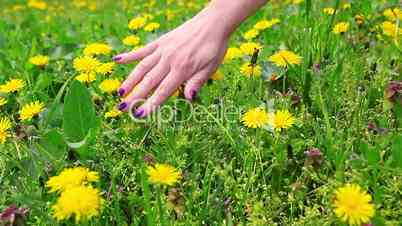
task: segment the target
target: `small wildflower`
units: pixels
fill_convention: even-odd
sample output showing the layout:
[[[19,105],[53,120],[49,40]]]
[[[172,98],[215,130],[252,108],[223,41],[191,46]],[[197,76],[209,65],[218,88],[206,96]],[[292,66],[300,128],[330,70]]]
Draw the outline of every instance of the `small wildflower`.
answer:
[[[19,119],[23,121],[27,120],[30,120],[44,110],[44,105],[42,102],[38,101],[35,101],[24,105],[20,111],[19,113],[20,115]]]
[[[224,79],[224,73],[223,75],[222,71],[218,70],[211,76],[211,79],[215,81],[222,80]]]
[[[8,131],[11,127],[11,120],[6,117],[4,117],[0,119],[0,144],[4,144],[6,140],[9,135]]]
[[[250,30],[246,32],[243,36],[246,40],[251,40],[255,38],[259,35],[259,30],[255,29],[250,29]]]
[[[250,128],[260,128],[267,124],[269,121],[268,113],[264,110],[260,108],[255,108],[247,111],[242,118],[241,122],[242,121],[244,125]]]
[[[123,39],[123,44],[129,46],[135,46],[139,44],[140,42],[140,38],[138,36],[134,35],[131,35],[127,36],[127,37]]]
[[[153,22],[151,23],[150,23],[144,27],[144,31],[151,32],[155,31],[155,30],[159,29],[160,25],[159,23]]]
[[[101,210],[104,201],[99,190],[90,186],[84,186],[79,186],[71,187],[66,190],[62,192],[56,203],[52,206],[54,218],[58,221],[66,220],[73,216],[74,216],[76,224],[83,220],[87,220],[95,216],[98,216]]]
[[[141,28],[145,25],[146,21],[147,20],[143,17],[138,17],[133,19],[129,22],[128,26],[130,30],[137,30]]]
[[[99,55],[106,55],[110,53],[112,49],[108,44],[102,43],[93,43],[88,45],[87,45],[84,50],[84,55],[88,56]]]
[[[249,63],[246,63],[241,66],[240,70],[242,74],[248,77],[253,76],[261,76],[262,72],[262,70],[261,66],[257,65],[254,66]]]
[[[119,87],[120,87],[121,83],[118,79],[107,79],[103,81],[102,81],[98,88],[100,88],[102,92],[109,93],[115,92]]]
[[[75,77],[75,79],[83,83],[90,83],[96,80],[96,74],[94,73],[83,73],[79,74],[79,75]]]
[[[283,129],[287,129],[291,127],[295,122],[296,121],[295,118],[289,111],[285,110],[279,110],[274,113],[271,113],[269,119],[269,123],[275,130],[280,131]]]
[[[256,49],[261,51],[262,47],[259,43],[251,42],[246,42],[248,43],[244,43],[240,46],[240,50],[244,53],[242,54],[249,55],[253,55]]]
[[[349,29],[350,24],[347,22],[341,22],[337,24],[336,24],[333,29],[333,33],[336,34],[342,34],[346,33]]]
[[[302,61],[302,57],[298,55],[291,51],[286,50],[282,50],[269,57],[268,61],[273,62],[276,66],[281,67],[286,67],[290,65],[300,65]]]
[[[0,85],[0,92],[5,93],[9,93],[16,92],[22,89],[25,85],[23,80],[19,79],[12,79],[2,85]]]
[[[104,117],[107,118],[115,118],[121,115],[122,113],[122,112],[116,109],[113,109],[105,113]]]
[[[80,167],[68,168],[64,169],[58,176],[54,176],[49,179],[46,184],[46,187],[50,188],[50,189],[49,193],[56,192],[62,192],[69,188],[84,185],[86,185],[91,182],[95,182],[99,180],[99,176],[97,172],[91,171],[88,168],[79,166]]]
[[[335,13],[335,9],[333,8],[327,7],[329,8],[325,8],[324,7],[323,12],[329,15],[333,15]]]
[[[110,74],[112,73],[114,68],[116,64],[113,62],[108,62],[106,63],[102,63],[96,67],[95,71],[100,74],[103,75]]]
[[[0,97],[0,107],[4,105],[8,102],[6,98],[2,97]]]
[[[47,65],[49,61],[49,57],[48,56],[40,55],[36,55],[38,56],[31,57],[29,60],[30,63],[37,66],[42,66],[42,67]]]
[[[74,59],[73,65],[75,69],[76,70],[80,72],[87,73],[94,72],[99,65],[101,64],[96,58],[89,56],[83,56]]]
[[[151,183],[155,184],[168,185],[170,186],[178,182],[181,178],[181,174],[177,169],[172,166],[165,164],[156,164],[153,166],[148,166],[146,171],[149,176],[149,179]]]
[[[243,53],[239,48],[231,47],[229,48],[228,49],[224,58],[224,62],[226,63],[234,59],[237,59],[242,57],[243,55]]]
[[[371,203],[372,199],[370,195],[363,191],[359,185],[348,184],[344,186],[337,189],[335,193],[334,210],[335,214],[343,221],[348,223],[351,225],[360,225],[369,222],[371,217],[373,217],[375,213],[374,205]]]
[[[254,25],[254,29],[260,30],[260,31],[270,28],[275,25],[281,22],[280,21],[280,20],[276,18],[274,18],[270,20],[262,20],[258,22]]]

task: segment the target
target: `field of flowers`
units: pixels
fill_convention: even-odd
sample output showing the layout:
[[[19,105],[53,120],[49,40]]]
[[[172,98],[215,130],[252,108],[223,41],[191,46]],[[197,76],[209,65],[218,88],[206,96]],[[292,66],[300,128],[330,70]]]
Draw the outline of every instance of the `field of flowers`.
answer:
[[[185,100],[182,88],[178,89],[159,111],[145,119],[139,120],[119,110],[119,87],[136,64],[121,65],[114,62],[112,57],[122,52],[136,50],[189,19],[208,4],[208,0],[120,0],[74,0],[70,1],[30,0],[0,0],[0,225],[224,225],[290,225],[295,226],[350,225],[401,226],[402,222],[402,72],[401,62],[402,10],[399,0],[331,0],[281,0],[271,1],[243,24],[232,37],[224,61],[193,102]]]

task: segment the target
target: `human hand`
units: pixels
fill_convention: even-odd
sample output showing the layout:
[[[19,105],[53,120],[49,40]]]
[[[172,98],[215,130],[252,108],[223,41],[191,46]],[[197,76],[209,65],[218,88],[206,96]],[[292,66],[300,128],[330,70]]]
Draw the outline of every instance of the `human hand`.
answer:
[[[197,93],[203,85],[216,70],[222,61],[227,49],[227,44],[230,34],[221,19],[218,11],[211,9],[206,9],[195,17],[187,22],[137,51],[129,52],[118,55],[113,58],[118,64],[126,64],[135,61],[140,61],[123,83],[119,90],[119,95],[123,97],[122,101],[119,105],[119,110],[126,111],[131,111],[134,117],[138,118],[142,118],[147,116],[154,111],[165,101],[185,82],[184,95],[190,102],[196,97]],[[143,104],[135,109],[139,102]]]

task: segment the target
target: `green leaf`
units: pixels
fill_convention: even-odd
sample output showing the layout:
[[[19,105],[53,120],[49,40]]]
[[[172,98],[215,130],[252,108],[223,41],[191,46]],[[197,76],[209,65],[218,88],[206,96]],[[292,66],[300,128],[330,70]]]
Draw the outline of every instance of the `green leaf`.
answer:
[[[44,135],[41,141],[41,145],[47,152],[53,158],[57,160],[60,160],[65,154],[67,150],[67,147],[61,134],[55,129],[54,129]]]
[[[362,144],[361,142],[360,149],[361,151],[364,155],[367,160],[369,165],[372,166],[377,166],[379,161],[381,160],[381,156],[379,151],[377,149],[373,148],[369,148],[368,144],[364,142]]]
[[[393,164],[395,167],[399,167],[402,168],[402,135],[398,135],[400,136],[395,137],[392,148],[392,154]]]
[[[91,100],[90,95],[87,89],[84,85],[77,81],[73,81],[71,86],[66,95],[64,105],[63,118],[63,122],[64,136],[69,143],[73,143],[82,142],[86,138],[88,134],[91,129],[95,129],[99,126],[99,122],[96,115],[94,106]]]

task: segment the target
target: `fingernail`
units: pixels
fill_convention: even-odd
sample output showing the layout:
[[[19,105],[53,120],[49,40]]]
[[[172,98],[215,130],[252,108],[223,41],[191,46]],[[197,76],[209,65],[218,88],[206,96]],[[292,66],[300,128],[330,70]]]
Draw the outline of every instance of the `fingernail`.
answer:
[[[192,90],[191,93],[191,99],[192,101],[195,100],[196,96],[197,96],[197,92],[194,90]]]
[[[114,56],[112,59],[112,60],[117,61],[121,60],[123,58],[120,56]]]
[[[127,107],[127,103],[123,102],[124,103],[120,103],[118,107],[118,108],[121,112],[123,110]]]
[[[122,97],[124,95],[125,91],[123,88],[120,88],[118,91],[119,96]]]
[[[139,118],[143,115],[144,111],[143,109],[137,109],[133,114],[133,115],[135,118]]]

